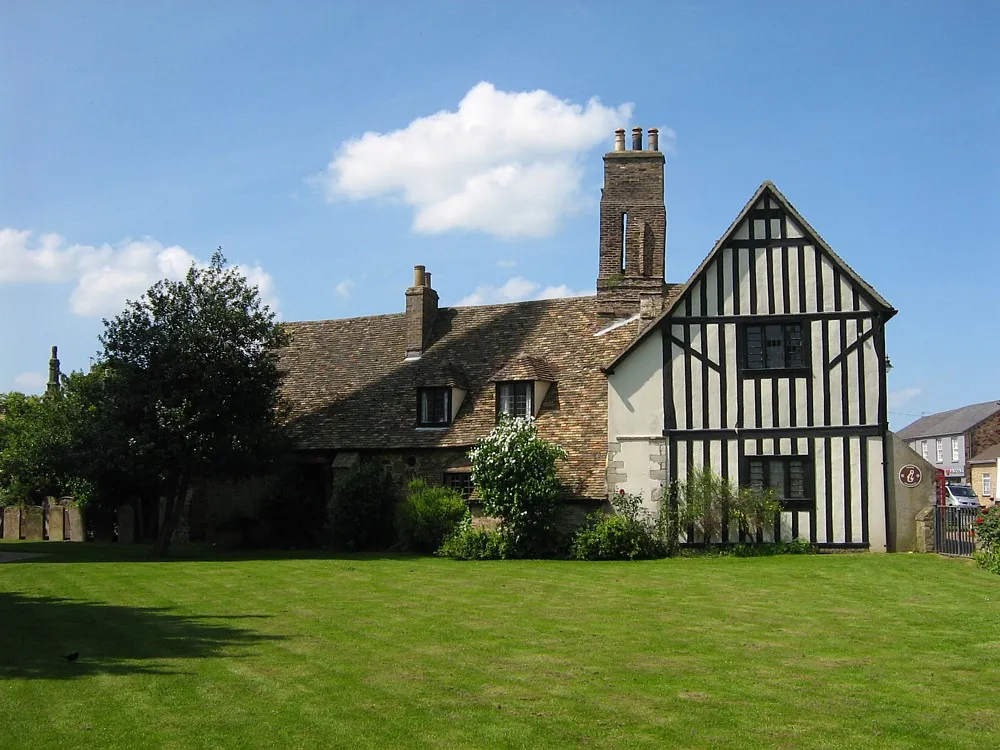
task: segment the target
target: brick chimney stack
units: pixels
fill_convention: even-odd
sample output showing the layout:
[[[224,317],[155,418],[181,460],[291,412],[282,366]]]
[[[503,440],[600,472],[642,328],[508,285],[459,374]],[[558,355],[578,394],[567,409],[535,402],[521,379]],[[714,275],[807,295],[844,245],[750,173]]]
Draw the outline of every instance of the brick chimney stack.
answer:
[[[437,292],[431,288],[431,274],[427,273],[423,265],[415,265],[414,270],[414,283],[406,292],[406,344],[405,359],[419,359],[429,342],[430,331],[437,313],[439,298]]]
[[[665,289],[666,213],[664,197],[664,156],[658,149],[658,130],[649,129],[646,150],[642,148],[643,128],[637,127],[632,129],[632,150],[624,150],[624,130],[616,130],[614,150],[604,155],[604,185],[601,198],[599,268],[597,283],[598,310],[601,315],[618,318],[639,314],[644,317],[655,317],[662,305]]]

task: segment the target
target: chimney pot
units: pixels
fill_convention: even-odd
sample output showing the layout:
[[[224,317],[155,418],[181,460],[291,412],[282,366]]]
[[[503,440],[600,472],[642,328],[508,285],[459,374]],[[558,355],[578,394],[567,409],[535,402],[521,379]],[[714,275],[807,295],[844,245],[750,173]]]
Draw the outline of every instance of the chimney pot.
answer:
[[[648,150],[653,151],[658,151],[658,128],[650,128],[648,131]]]
[[[632,150],[642,150],[642,137],[643,131],[641,127],[637,127],[632,129]]]
[[[414,265],[414,280],[413,287],[421,287],[425,286],[425,266],[421,265]]]
[[[615,132],[614,151],[625,151],[625,129],[616,129]]]
[[[430,289],[432,286],[432,274],[429,272],[425,272],[425,286]]]

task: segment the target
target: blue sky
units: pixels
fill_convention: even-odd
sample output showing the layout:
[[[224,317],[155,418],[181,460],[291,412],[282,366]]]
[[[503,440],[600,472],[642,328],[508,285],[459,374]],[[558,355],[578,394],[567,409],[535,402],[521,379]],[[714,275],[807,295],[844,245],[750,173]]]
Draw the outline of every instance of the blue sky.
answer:
[[[918,415],[1000,397],[1000,348],[996,337],[1000,230],[1000,4],[989,2],[679,2],[649,3],[533,2],[309,3],[301,2],[35,2],[0,4],[0,390],[40,390],[51,344],[58,344],[64,370],[85,368],[97,350],[101,322],[160,276],[180,273],[192,260],[205,261],[218,245],[255,280],[287,321],[401,312],[414,263],[426,264],[445,305],[593,291],[597,272],[597,218],[603,152],[611,148],[614,125],[660,127],[667,150],[668,281],[684,282],[763,179],[772,179],[835,250],[900,311],[888,328],[892,425],[898,429]]]

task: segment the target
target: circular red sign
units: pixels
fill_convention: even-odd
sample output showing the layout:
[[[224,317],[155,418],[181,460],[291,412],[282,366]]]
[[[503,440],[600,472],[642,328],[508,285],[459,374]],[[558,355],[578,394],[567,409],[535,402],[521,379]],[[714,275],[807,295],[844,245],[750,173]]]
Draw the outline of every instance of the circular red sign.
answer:
[[[901,484],[908,487],[914,487],[920,484],[922,477],[920,469],[914,465],[906,465],[900,469],[898,477]]]

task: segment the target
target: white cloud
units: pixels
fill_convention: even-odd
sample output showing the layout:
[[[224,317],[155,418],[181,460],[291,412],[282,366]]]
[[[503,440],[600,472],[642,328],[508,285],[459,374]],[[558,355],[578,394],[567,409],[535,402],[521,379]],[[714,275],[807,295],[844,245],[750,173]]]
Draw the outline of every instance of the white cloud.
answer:
[[[387,196],[398,197],[415,209],[413,224],[415,231],[434,234],[455,230],[475,230],[502,237],[543,236],[553,233],[563,218],[576,210],[580,203],[581,155],[611,137],[614,128],[625,126],[633,106],[604,107],[595,97],[583,105],[561,100],[546,91],[500,92],[486,81],[473,86],[454,111],[444,111],[416,119],[403,129],[385,133],[370,132],[344,143],[319,179],[330,201],[340,198],[363,199]]]
[[[503,268],[512,268],[516,265],[516,261],[512,259],[501,259],[496,262],[496,266]]]
[[[113,314],[120,310],[127,299],[137,299],[156,281],[165,278],[176,280],[183,278],[191,264],[205,265],[179,245],[165,247],[155,239],[127,240],[117,244],[87,245],[71,244],[57,234],[43,234],[33,241],[31,232],[6,228],[0,230],[0,284],[27,283],[57,283],[76,282],[69,301],[71,311],[78,316],[99,316]],[[274,279],[258,265],[243,267],[236,265],[250,282],[258,286],[262,300],[277,312]]]
[[[32,393],[42,390],[48,381],[48,375],[38,372],[25,372],[16,376],[13,381],[15,388],[22,392]]]
[[[922,389],[914,387],[894,391],[890,391],[887,396],[888,407],[894,409],[900,408],[910,401],[916,398],[922,394]]]
[[[337,294],[345,298],[349,298],[356,285],[355,281],[351,279],[347,279],[340,282],[334,287]]]
[[[513,302],[534,299],[546,299],[594,295],[595,291],[575,291],[564,285],[543,287],[538,283],[519,276],[510,279],[501,286],[479,285],[473,293],[464,297],[454,305],[459,306],[472,306]]]

